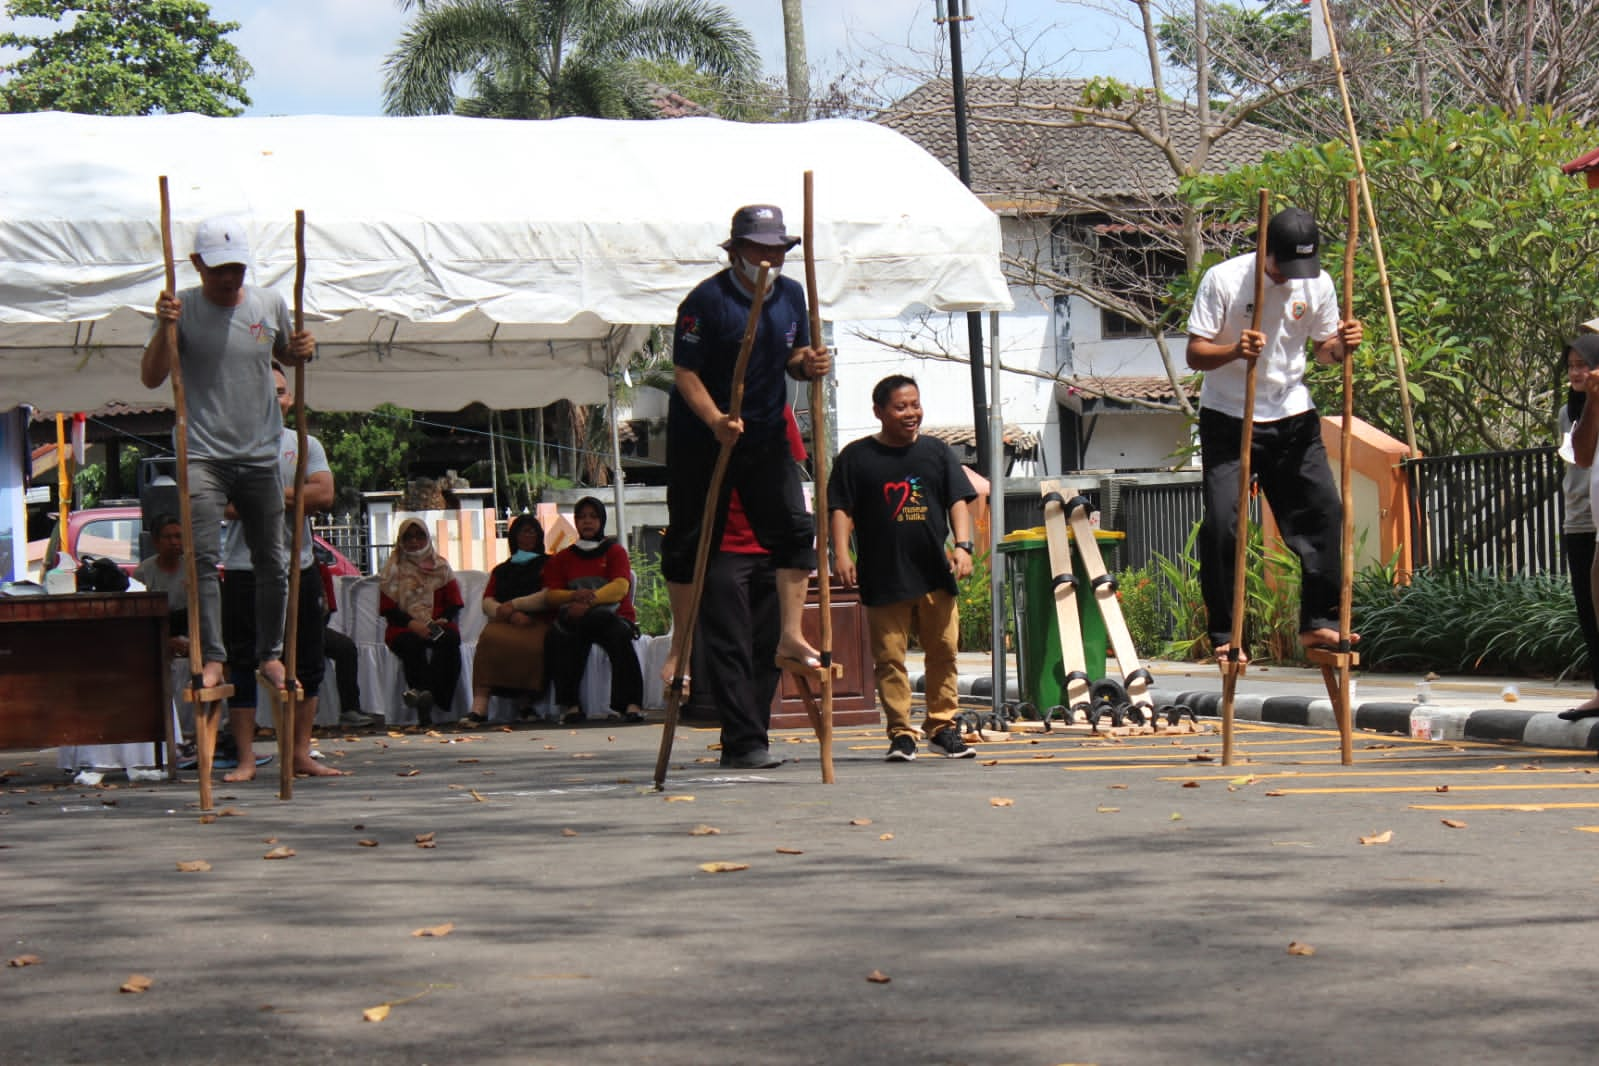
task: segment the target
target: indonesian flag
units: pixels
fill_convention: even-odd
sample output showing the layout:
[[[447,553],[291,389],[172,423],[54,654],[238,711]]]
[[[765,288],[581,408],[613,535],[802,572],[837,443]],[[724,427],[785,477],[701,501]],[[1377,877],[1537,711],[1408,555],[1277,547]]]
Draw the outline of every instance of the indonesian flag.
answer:
[[[1327,57],[1331,54],[1331,39],[1328,22],[1327,0],[1304,0],[1309,12],[1311,28],[1311,59],[1315,60]]]
[[[84,465],[86,456],[86,415],[82,412],[77,412],[72,415],[71,436],[71,444],[74,464],[80,468]]]

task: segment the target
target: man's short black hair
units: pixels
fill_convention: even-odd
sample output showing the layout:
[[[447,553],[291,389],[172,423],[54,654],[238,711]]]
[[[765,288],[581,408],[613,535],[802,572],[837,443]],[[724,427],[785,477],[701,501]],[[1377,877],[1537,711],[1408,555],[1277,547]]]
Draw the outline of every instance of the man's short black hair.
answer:
[[[873,407],[885,407],[893,393],[906,386],[916,387],[919,392],[919,385],[913,377],[903,374],[892,374],[879,381],[874,387],[872,393]]]

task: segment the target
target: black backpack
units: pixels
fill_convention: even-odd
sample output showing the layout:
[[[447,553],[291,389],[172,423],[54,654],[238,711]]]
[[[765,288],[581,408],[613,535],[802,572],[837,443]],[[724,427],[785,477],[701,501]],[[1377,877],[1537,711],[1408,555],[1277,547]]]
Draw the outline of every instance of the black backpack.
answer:
[[[76,587],[79,592],[123,592],[128,590],[130,583],[129,577],[110,557],[98,556],[84,556],[81,560],[76,576]]]

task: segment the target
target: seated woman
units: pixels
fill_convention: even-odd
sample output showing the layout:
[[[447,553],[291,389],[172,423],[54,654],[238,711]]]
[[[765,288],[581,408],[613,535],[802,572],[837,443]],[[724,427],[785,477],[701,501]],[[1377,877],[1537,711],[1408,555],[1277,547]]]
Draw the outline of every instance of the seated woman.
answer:
[[[578,722],[585,716],[579,701],[579,686],[592,644],[602,646],[611,662],[611,710],[628,721],[642,721],[642,674],[632,641],[637,637],[636,615],[632,598],[632,572],[627,552],[615,540],[604,535],[606,513],[603,504],[595,497],[585,497],[576,504],[573,518],[580,539],[551,559],[545,573],[550,603],[561,608],[548,642],[558,702],[564,709],[562,722]]]
[[[457,622],[463,603],[460,588],[447,561],[435,552],[424,523],[410,516],[399,525],[396,547],[385,562],[380,575],[380,613],[388,622],[384,642],[401,659],[407,689],[403,697],[407,706],[415,710],[419,727],[432,725],[432,711],[448,714],[461,671],[461,640]]]
[[[544,537],[542,528],[532,514],[523,514],[513,521],[507,535],[513,554],[491,572],[481,605],[489,620],[478,638],[473,665],[473,702],[468,718],[472,723],[485,724],[490,693],[512,691],[541,694],[546,686],[545,643],[553,618],[546,605]]]

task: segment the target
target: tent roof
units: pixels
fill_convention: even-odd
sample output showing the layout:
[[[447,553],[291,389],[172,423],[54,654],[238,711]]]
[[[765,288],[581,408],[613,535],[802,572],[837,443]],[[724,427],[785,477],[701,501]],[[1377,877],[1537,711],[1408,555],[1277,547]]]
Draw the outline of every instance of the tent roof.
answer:
[[[312,116],[219,119],[190,115],[121,118],[42,113],[0,119],[0,410],[19,403],[66,411],[150,399],[136,372],[163,277],[157,176],[169,176],[179,287],[197,283],[187,260],[197,222],[214,214],[239,214],[251,228],[252,282],[289,294],[294,274],[294,210],[306,211],[308,267],[304,307],[323,355],[310,369],[310,402],[321,409],[364,409],[383,401],[438,410],[478,401],[502,408],[605,398],[607,368],[638,347],[649,324],[669,324],[688,289],[719,267],[730,214],[744,202],[774,202],[785,208],[791,233],[801,229],[802,171],[814,170],[818,286],[823,316],[833,321],[895,317],[909,311],[1007,309],[998,220],[932,157],[905,137],[874,124],[845,120],[797,124],[739,124],[710,119],[632,122],[574,119],[543,122],[434,117],[378,118]]]

